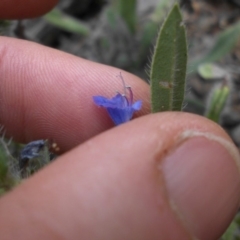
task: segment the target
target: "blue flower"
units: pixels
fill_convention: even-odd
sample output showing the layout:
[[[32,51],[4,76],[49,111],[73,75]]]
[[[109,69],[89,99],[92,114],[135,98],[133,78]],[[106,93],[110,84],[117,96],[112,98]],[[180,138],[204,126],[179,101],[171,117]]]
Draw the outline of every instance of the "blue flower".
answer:
[[[133,103],[133,94],[131,88],[126,86],[122,77],[120,73],[120,77],[123,83],[124,89],[124,94],[117,93],[113,98],[109,99],[102,96],[94,96],[93,99],[94,103],[99,106],[106,108],[108,113],[115,124],[118,125],[126,122],[130,120],[131,120],[132,116],[133,116],[134,112],[140,110],[142,105],[142,101],[140,100]],[[126,89],[129,93],[129,98],[125,95],[127,95]]]

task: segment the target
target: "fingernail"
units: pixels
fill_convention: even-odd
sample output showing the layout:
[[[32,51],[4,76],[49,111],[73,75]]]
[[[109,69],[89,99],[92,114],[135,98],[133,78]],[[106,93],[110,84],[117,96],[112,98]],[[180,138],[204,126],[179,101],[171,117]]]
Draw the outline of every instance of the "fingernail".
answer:
[[[233,144],[226,140],[216,136],[209,134],[187,131],[180,136],[180,143],[164,160],[161,164],[161,168],[163,172],[166,183],[166,187],[172,208],[195,238],[199,239],[217,239],[227,227],[237,211],[240,200],[240,182],[239,165],[240,167],[239,153]]]

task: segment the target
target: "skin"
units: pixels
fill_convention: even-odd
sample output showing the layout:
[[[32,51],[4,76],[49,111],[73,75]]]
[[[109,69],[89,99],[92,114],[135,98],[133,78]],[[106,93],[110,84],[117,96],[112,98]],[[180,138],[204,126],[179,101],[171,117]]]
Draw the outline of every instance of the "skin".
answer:
[[[45,138],[55,139],[63,154],[54,162],[0,199],[0,215],[1,239],[183,239],[215,239],[219,238],[233,218],[238,208],[240,199],[239,154],[228,135],[216,124],[202,117],[191,114],[171,112],[156,114],[150,114],[149,86],[139,78],[121,70],[88,61],[31,42],[1,37],[0,42],[0,123],[4,125],[9,136],[13,136],[15,140],[23,142]],[[134,120],[115,128],[104,110],[95,106],[91,97],[99,94],[110,98],[118,90],[122,90],[121,81],[117,81],[120,70],[128,86],[132,87],[135,100],[142,99],[144,103],[142,110],[138,112]],[[0,2],[0,17],[5,18],[21,18],[36,16],[48,11],[54,5],[55,1],[10,0]],[[14,8],[17,3],[22,7]]]

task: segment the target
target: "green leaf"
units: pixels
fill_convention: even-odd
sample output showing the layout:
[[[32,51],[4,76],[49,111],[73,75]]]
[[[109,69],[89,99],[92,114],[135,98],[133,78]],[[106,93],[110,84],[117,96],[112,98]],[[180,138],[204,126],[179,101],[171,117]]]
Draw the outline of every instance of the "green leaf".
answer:
[[[17,179],[15,179],[13,175],[10,172],[10,170],[8,160],[9,160],[7,155],[1,147],[0,148],[0,196],[1,196],[6,192],[13,188],[17,183]]]
[[[78,34],[86,36],[89,34],[89,30],[87,26],[78,20],[64,13],[57,9],[54,9],[43,17],[43,18],[51,24],[57,27],[69,32]]]
[[[166,111],[170,110],[177,111],[181,111],[184,97],[185,87],[186,68],[187,60],[187,49],[185,28],[182,22],[182,18],[178,4],[175,4],[170,12],[163,25],[160,31],[154,53],[150,71],[151,94],[152,108],[152,112]]]
[[[237,22],[237,23],[230,27],[229,27],[219,35],[214,46],[213,47],[206,56],[189,64],[188,68],[188,72],[195,72],[200,64],[206,63],[210,63],[220,59],[229,53],[234,47],[238,40],[240,36],[240,21]]]
[[[215,88],[211,94],[210,95],[209,103],[207,107],[207,110],[205,114],[206,117],[218,123],[219,123],[220,117],[220,115],[224,107],[226,102],[229,95],[230,90],[228,86],[224,85],[221,86],[216,88]]]

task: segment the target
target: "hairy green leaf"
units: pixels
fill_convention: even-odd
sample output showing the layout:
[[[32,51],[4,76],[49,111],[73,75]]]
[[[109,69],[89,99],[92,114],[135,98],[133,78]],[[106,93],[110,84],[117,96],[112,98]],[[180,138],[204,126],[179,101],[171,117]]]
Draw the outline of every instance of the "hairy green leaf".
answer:
[[[184,97],[185,89],[186,66],[187,64],[187,49],[185,28],[182,22],[182,18],[178,4],[175,4],[164,22],[157,39],[157,42],[154,53],[150,71],[151,94],[152,108],[152,112],[166,111],[170,110],[177,111],[181,111]]]

